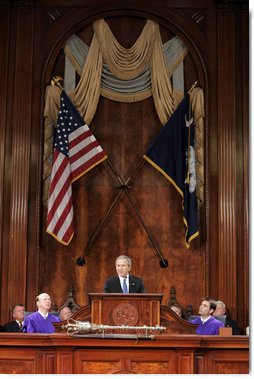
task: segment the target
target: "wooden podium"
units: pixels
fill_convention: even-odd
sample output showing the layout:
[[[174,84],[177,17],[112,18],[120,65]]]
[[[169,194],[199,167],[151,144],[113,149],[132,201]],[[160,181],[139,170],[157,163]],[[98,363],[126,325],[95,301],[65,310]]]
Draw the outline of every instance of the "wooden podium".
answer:
[[[91,308],[91,322],[97,324],[121,326],[123,325],[134,326],[153,326],[160,325],[160,306],[163,295],[159,294],[140,293],[136,294],[108,293],[89,293],[88,295]]]
[[[149,327],[159,325],[167,328],[165,334],[195,334],[196,326],[180,318],[168,307],[161,305],[163,294],[139,293],[124,294],[122,293],[88,293],[89,303],[75,312],[71,318],[78,321],[87,321],[91,323],[99,325],[118,326],[125,326],[139,327],[145,325]],[[66,329],[63,329],[68,320],[54,323],[55,332],[66,333]],[[122,333],[115,329],[115,333]]]

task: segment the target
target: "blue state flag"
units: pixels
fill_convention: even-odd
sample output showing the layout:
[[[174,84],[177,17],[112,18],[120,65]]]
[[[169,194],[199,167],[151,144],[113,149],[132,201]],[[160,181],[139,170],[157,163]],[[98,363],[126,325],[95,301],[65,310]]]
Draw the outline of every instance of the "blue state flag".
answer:
[[[148,162],[160,172],[161,172],[168,181],[173,184],[176,189],[182,197],[183,219],[185,227],[185,242],[188,249],[191,241],[199,235],[197,204],[196,189],[196,172],[194,144],[195,126],[191,108],[190,98],[188,93],[184,98],[163,128],[162,128],[157,137],[144,156],[144,159]]]

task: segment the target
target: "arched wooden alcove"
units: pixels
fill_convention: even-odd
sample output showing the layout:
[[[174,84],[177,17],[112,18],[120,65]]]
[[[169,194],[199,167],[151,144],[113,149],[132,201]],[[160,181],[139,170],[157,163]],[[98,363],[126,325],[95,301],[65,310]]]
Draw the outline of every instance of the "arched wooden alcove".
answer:
[[[76,231],[74,239],[68,247],[63,246],[45,234],[45,209],[41,209],[41,222],[40,234],[43,242],[39,250],[39,287],[51,293],[55,301],[61,304],[66,295],[67,288],[70,284],[74,286],[78,303],[84,305],[87,301],[87,293],[102,290],[105,278],[114,274],[114,258],[121,253],[127,253],[133,260],[133,274],[143,276],[147,292],[164,293],[163,304],[167,305],[170,295],[170,289],[173,284],[177,289],[179,299],[182,304],[193,304],[197,306],[200,298],[205,295],[208,287],[207,262],[208,247],[206,241],[206,215],[208,204],[203,206],[200,213],[201,221],[201,235],[188,251],[185,246],[182,220],[181,199],[173,187],[169,185],[163,177],[145,163],[130,182],[133,199],[142,217],[149,229],[149,233],[156,242],[164,258],[170,263],[166,269],[160,267],[160,259],[128,197],[123,192],[109,218],[86,253],[86,265],[80,268],[76,264],[76,260],[80,255],[119,192],[115,187],[120,185],[105,161],[73,184],[73,193]],[[122,10],[117,9],[113,11],[89,12],[84,10],[66,14],[51,30],[55,42],[48,56],[43,76],[43,89],[53,75],[63,75],[63,67],[64,59],[62,49],[66,40],[74,33],[78,35],[90,46],[92,35],[92,21],[98,18],[104,18],[109,25],[118,42],[127,48],[133,45],[140,33],[148,17],[159,23],[163,43],[176,35],[182,38],[189,51],[185,60],[185,90],[187,91],[197,79],[207,98],[208,86],[204,48],[201,32],[187,14],[176,13],[169,10],[167,16],[161,12],[128,9]],[[90,126],[94,134],[107,153],[114,167],[124,180],[128,178],[161,127],[152,98],[134,103],[119,103],[100,97],[96,114]],[[47,267],[55,267],[48,271]]]

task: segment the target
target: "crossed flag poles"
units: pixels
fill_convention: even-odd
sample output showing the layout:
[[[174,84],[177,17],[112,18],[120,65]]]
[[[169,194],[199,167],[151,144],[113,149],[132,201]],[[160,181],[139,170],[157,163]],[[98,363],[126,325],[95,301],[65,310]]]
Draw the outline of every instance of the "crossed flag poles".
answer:
[[[161,173],[174,186],[181,196],[185,229],[186,245],[188,249],[191,241],[199,235],[196,189],[195,150],[195,125],[192,118],[189,94],[185,96],[169,120],[163,127],[147,152],[136,166],[128,179],[124,181],[120,176],[82,118],[64,90],[62,90],[58,120],[54,141],[54,152],[49,195],[46,231],[64,245],[68,245],[74,235],[73,218],[72,191],[72,183],[98,164],[107,159],[110,168],[120,184],[116,188],[120,190],[104,217],[89,240],[87,245],[83,251],[86,252],[109,217],[123,192],[125,193],[135,211],[151,242],[160,257],[160,266],[164,268],[168,267],[168,262],[162,256],[158,247],[140,213],[129,190],[129,183],[141,166],[145,159]],[[80,267],[86,263],[84,256],[77,258],[77,263]],[[186,160],[186,152],[188,157]]]
[[[116,177],[120,185],[116,187],[120,190],[117,195],[108,209],[105,215],[97,227],[95,231],[91,236],[86,246],[83,251],[83,256],[79,257],[76,262],[78,266],[85,266],[85,255],[88,250],[94,241],[111,214],[115,206],[119,200],[122,193],[124,192],[129,200],[137,215],[151,242],[160,258],[160,267],[164,268],[168,267],[168,263],[167,259],[164,259],[157,245],[148,228],[139,211],[131,193],[129,184],[136,174],[144,162],[143,158],[140,160],[133,170],[131,174],[125,182],[123,180],[114,167],[108,157],[107,157],[106,161],[108,162],[110,168]]]

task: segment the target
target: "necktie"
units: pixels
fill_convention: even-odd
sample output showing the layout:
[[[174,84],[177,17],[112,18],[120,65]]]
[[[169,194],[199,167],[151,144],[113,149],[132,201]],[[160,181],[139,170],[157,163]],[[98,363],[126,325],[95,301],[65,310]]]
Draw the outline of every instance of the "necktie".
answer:
[[[128,293],[127,285],[126,282],[126,278],[124,278],[123,281],[123,293]]]
[[[19,322],[19,328],[21,332],[22,330],[22,322]]]

